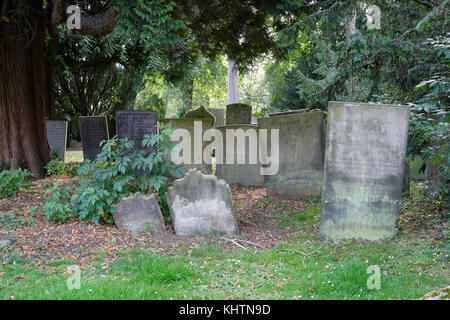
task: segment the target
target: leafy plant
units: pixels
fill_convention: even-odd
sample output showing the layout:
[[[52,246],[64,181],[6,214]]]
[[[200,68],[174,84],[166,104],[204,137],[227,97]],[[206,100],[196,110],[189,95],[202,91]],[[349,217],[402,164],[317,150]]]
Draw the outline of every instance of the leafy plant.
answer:
[[[45,167],[48,176],[55,175],[64,176],[71,175],[75,174],[77,170],[79,167],[60,161],[58,158],[53,158]]]
[[[0,170],[0,199],[4,197],[15,196],[22,188],[26,189],[30,188],[33,184],[26,178],[34,176],[33,174],[26,170],[20,169],[13,170]]]
[[[101,221],[112,222],[111,215],[113,211],[112,206],[123,198],[134,193],[142,193],[155,192],[159,194],[161,205],[166,206],[165,194],[168,188],[171,179],[184,173],[182,166],[166,160],[174,145],[170,140],[170,136],[173,130],[170,126],[159,124],[160,133],[152,136],[145,136],[142,142],[144,149],[155,145],[155,150],[149,154],[146,150],[134,149],[134,142],[125,138],[119,140],[115,137],[107,142],[103,142],[102,151],[94,161],[87,161],[79,168],[80,182],[75,184],[72,190],[65,188],[61,188],[57,185],[50,185],[47,191],[51,196],[42,208],[47,218],[61,222],[65,221],[71,213],[76,214],[80,220],[87,220],[97,223]]]

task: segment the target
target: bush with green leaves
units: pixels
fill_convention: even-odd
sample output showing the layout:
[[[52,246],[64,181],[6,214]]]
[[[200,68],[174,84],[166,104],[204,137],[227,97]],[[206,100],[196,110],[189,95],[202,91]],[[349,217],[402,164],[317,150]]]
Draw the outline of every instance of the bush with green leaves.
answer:
[[[165,205],[165,194],[173,177],[184,174],[184,170],[181,165],[176,165],[167,159],[174,145],[170,140],[170,136],[173,130],[169,125],[159,125],[160,133],[152,136],[145,136],[142,142],[142,147],[156,146],[154,151],[149,154],[145,150],[134,149],[134,142],[125,138],[119,140],[115,137],[108,141],[102,143],[102,150],[94,161],[86,161],[79,169],[80,182],[75,183],[72,188],[61,188],[57,185],[49,185],[47,191],[51,195],[42,208],[47,218],[61,222],[65,221],[70,214],[76,214],[80,220],[87,220],[96,223],[103,222],[112,222],[111,215],[113,211],[112,206],[117,203],[123,198],[134,193],[140,193],[145,194],[151,192],[158,193],[161,205]]]
[[[19,168],[14,170],[0,170],[0,199],[6,197],[12,196],[16,196],[18,192],[22,189],[29,189],[32,185],[28,178],[34,175],[28,171]]]
[[[45,167],[48,176],[56,175],[61,176],[76,175],[78,170],[80,167],[78,164],[74,163],[67,163],[63,162],[57,158],[53,158]]]

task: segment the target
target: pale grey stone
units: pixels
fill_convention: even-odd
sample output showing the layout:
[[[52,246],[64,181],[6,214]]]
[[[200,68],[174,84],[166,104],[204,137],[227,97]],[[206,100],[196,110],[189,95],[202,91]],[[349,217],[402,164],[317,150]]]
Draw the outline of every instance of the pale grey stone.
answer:
[[[56,154],[60,160],[60,161],[65,162],[65,154],[67,142],[68,123],[67,121],[51,120],[46,120],[47,138],[50,148],[52,156]]]
[[[125,230],[137,233],[148,231],[157,232],[166,230],[165,229],[163,220],[156,196],[154,194],[144,195],[138,195],[136,194],[129,197],[123,198],[118,204],[114,206],[115,210],[113,217],[115,223],[118,229]]]
[[[322,197],[321,232],[322,237],[329,239],[352,239],[375,240],[392,238],[396,233],[396,223],[399,213],[404,170],[409,118],[409,108],[401,106],[338,102],[330,102],[326,148],[324,189]]]
[[[233,208],[231,192],[229,185],[223,180],[218,180],[216,176],[212,175],[206,175],[195,169],[191,169],[184,178],[176,180],[172,187],[168,188],[167,199],[175,232],[178,235],[219,234],[235,235],[239,232]]]
[[[15,244],[18,240],[19,239],[15,236],[0,236],[0,248],[5,247],[11,246],[11,245]]]

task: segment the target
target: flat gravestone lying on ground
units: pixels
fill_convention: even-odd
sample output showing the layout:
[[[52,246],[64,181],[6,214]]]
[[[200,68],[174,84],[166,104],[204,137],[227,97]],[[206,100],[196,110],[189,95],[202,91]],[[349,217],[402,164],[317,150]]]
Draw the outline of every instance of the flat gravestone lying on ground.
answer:
[[[145,135],[152,136],[157,133],[157,114],[153,111],[116,111],[116,128],[118,139],[127,138],[131,141],[135,141],[134,150],[144,150],[149,154],[154,151],[156,146],[152,146],[145,148],[141,145]]]
[[[100,153],[102,149],[100,145],[101,142],[109,139],[109,136],[107,122],[107,118],[104,116],[84,116],[79,118],[80,128],[84,160],[95,160],[96,156]]]
[[[177,235],[186,235],[209,234],[223,233],[229,235],[237,235],[238,229],[232,203],[231,191],[229,185],[223,180],[219,180],[213,175],[206,175],[195,169],[191,169],[184,178],[175,181],[172,187],[168,189],[167,197],[172,221]]]
[[[278,196],[287,199],[301,199],[320,196],[322,192],[323,182],[323,171],[325,151],[325,134],[324,129],[323,112],[317,111],[316,112],[296,113],[289,112],[273,114],[265,118],[259,119],[260,129],[266,129],[268,138],[272,135],[272,130],[279,130],[278,148],[279,160],[278,171],[273,175],[269,175],[265,176],[266,196]],[[274,147],[272,139],[268,139],[267,149],[270,155]],[[261,153],[265,155],[267,151]]]
[[[165,230],[162,215],[156,198],[154,194],[147,195],[135,195],[122,199],[118,204],[114,206],[115,212],[113,215],[114,222],[118,229],[138,233],[148,231],[157,232]]]
[[[399,213],[405,161],[406,146],[408,134],[409,108],[401,106],[366,104],[360,103],[329,102],[329,113],[325,165],[325,179],[322,199],[321,230],[322,237],[329,239],[359,239],[372,240],[387,239],[393,237],[396,232],[396,222]]]
[[[230,104],[226,106],[226,125],[230,125],[251,124],[252,122],[252,107],[249,105],[237,103],[238,104]]]
[[[51,152],[52,156],[55,154],[63,163],[65,159],[65,153],[67,141],[67,135],[68,121],[48,120],[46,122],[47,133],[47,137]]]

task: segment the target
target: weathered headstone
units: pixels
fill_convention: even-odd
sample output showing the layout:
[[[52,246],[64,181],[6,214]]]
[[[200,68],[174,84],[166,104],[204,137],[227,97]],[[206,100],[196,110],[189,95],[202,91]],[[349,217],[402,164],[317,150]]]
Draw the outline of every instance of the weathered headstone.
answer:
[[[288,199],[301,199],[320,196],[322,192],[323,182],[323,170],[325,151],[325,136],[323,120],[323,112],[297,113],[288,112],[273,114],[269,117],[259,119],[260,129],[266,129],[268,138],[271,134],[271,130],[279,129],[279,169],[276,174],[265,176],[266,196],[277,196]],[[270,155],[272,146],[272,142],[269,138],[267,146]]]
[[[104,140],[109,140],[109,135],[107,123],[107,118],[104,116],[84,116],[79,118],[80,128],[80,132],[82,143],[83,152],[84,160],[94,160],[99,153],[100,153],[102,149],[100,143]]]
[[[68,123],[67,121],[47,120],[46,123],[47,133],[47,137],[51,152],[51,155],[56,154],[60,160],[64,162],[65,158],[65,153],[67,141]]]
[[[201,118],[212,119],[214,120],[214,115],[210,112],[203,106],[200,106],[200,107],[192,111],[188,112],[185,114],[185,118],[192,118],[197,119]]]
[[[221,162],[217,158],[220,153],[216,152],[216,174],[218,178],[223,179],[228,183],[237,183],[246,186],[264,186],[264,175],[261,174],[261,165],[259,161],[259,149],[258,136],[259,134],[258,125],[235,125],[225,126],[217,128],[222,133],[223,139],[222,152],[223,158]],[[226,160],[231,154],[234,160],[232,162]],[[242,151],[237,147],[241,145],[245,145]],[[239,161],[239,158],[243,159],[245,161]],[[253,162],[251,159],[257,159]]]
[[[329,102],[329,112],[325,164],[325,178],[322,198],[321,233],[322,237],[329,239],[359,239],[372,240],[387,239],[393,237],[396,232],[396,223],[399,213],[404,169],[409,117],[409,108],[401,106],[366,104],[361,103]]]
[[[210,108],[206,109],[215,117],[215,122],[214,127],[219,127],[225,125],[225,110],[220,108]]]
[[[226,107],[226,125],[251,124],[252,120],[252,107],[249,105],[237,103],[238,104],[228,104]]]
[[[156,146],[152,146],[145,149],[142,145],[142,141],[145,135],[152,136],[157,133],[157,116],[156,112],[152,111],[116,111],[116,125],[117,135],[119,139],[126,138],[130,140],[135,142],[134,149],[143,150],[150,154],[154,150]]]
[[[218,180],[216,176],[212,175],[206,175],[195,169],[191,169],[184,178],[176,180],[172,187],[168,188],[167,199],[174,228],[177,235],[188,235],[224,233],[228,235],[234,235],[238,233],[237,223],[233,209],[231,191],[229,185],[223,180]]]
[[[125,230],[137,233],[148,231],[157,232],[165,230],[163,219],[157,200],[154,194],[150,194],[148,195],[134,195],[122,199],[118,204],[114,206],[115,212],[113,215],[114,222],[118,229]]]
[[[198,169],[207,174],[212,173],[212,158],[211,154],[204,154],[204,151],[209,142],[203,141],[203,133],[207,130],[213,128],[214,118],[189,118],[187,119],[162,119],[160,123],[169,124],[175,129],[181,129],[186,130],[185,133],[189,133],[187,141],[184,141],[182,137],[177,136],[174,142],[179,145],[171,152],[176,154],[181,158],[183,158],[185,152],[190,152],[189,163],[183,163],[183,168],[187,171],[190,169],[194,168]],[[177,163],[177,159],[173,159],[170,154],[169,159]],[[183,146],[182,150],[178,150]],[[175,136],[174,132],[173,136]]]

